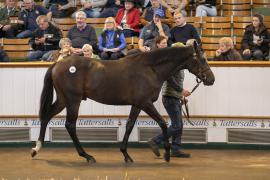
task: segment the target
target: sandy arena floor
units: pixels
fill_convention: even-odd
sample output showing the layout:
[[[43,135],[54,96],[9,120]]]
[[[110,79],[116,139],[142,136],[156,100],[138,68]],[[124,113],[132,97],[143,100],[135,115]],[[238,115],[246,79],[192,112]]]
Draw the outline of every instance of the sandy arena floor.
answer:
[[[89,164],[82,158],[78,156],[74,148],[46,148],[45,146],[33,160],[30,156],[30,148],[0,148],[0,180],[7,180],[26,179],[33,180],[39,179],[46,180],[44,179],[81,180],[171,180],[270,180],[270,151],[248,150],[185,150],[192,154],[192,158],[186,159],[172,158],[170,163],[166,163],[162,158],[155,158],[150,149],[144,148],[140,149],[134,148],[129,148],[130,156],[136,161],[132,164],[125,164],[121,152],[116,148],[86,148],[85,150],[96,158],[97,164]]]

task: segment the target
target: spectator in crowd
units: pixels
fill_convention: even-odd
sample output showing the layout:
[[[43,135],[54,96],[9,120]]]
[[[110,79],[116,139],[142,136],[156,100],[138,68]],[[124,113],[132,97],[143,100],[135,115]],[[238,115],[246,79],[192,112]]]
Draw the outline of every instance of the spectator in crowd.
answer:
[[[228,37],[224,37],[219,40],[219,48],[216,52],[214,59],[216,61],[231,61],[242,60],[242,58],[239,52],[234,49],[234,47],[232,39]]]
[[[0,9],[0,37],[13,38],[15,38],[15,30],[18,28],[16,27],[17,21],[10,20],[10,17],[18,17],[19,11],[19,10],[17,7],[17,0],[6,0],[5,2],[6,6]]]
[[[44,0],[43,3],[44,7],[48,8],[52,13],[52,17],[56,18],[60,18],[69,17],[72,13],[76,11],[76,1],[74,0]]]
[[[33,36],[30,40],[30,44],[31,46],[34,51],[31,51],[28,56],[28,60],[32,61],[35,60],[48,60],[51,55],[54,51],[58,49],[59,42],[62,37],[62,31],[50,23],[48,17],[44,15],[40,15],[36,20],[39,27],[33,32]]]
[[[99,18],[101,14],[102,9],[104,8],[108,0],[81,0],[82,8],[81,7],[80,11],[84,11],[86,14],[88,19],[89,18]]]
[[[172,15],[166,7],[162,6],[159,0],[151,0],[152,7],[149,7],[145,9],[141,17],[141,22],[144,26],[150,23],[150,21],[152,21],[154,13],[154,11],[160,11],[160,18],[161,22],[168,25],[168,26],[172,26],[172,21],[173,23],[172,16]]]
[[[96,59],[100,59],[99,56],[93,53],[93,49],[91,45],[89,44],[85,44],[82,48],[84,58],[85,57],[87,57]]]
[[[265,26],[263,20],[263,16],[259,14],[255,14],[252,19],[252,24],[247,26],[245,29],[245,32],[241,43],[242,55],[245,60],[249,60],[251,59],[258,60],[262,60],[266,58],[269,54],[269,50],[270,36],[269,32]]]
[[[138,9],[134,7],[135,5],[135,1],[133,0],[125,0],[125,3],[124,8],[120,9],[117,14],[116,19],[115,18],[118,27],[123,30],[125,37],[138,36],[139,34],[139,33],[140,13]]]
[[[200,44],[201,42],[200,37],[195,27],[191,24],[186,23],[186,20],[182,13],[178,12],[177,11],[174,15],[174,19],[176,26],[172,28],[170,32],[171,36],[170,41],[173,43],[178,42],[182,42],[180,43],[186,44],[186,42],[190,39],[196,39],[196,41]]]
[[[9,59],[5,51],[1,49],[0,50],[0,62],[9,62]]]
[[[73,54],[73,50],[71,42],[72,41],[68,38],[61,38],[61,41],[60,39],[59,44],[60,50],[55,51],[50,57],[48,61],[58,61],[63,60],[64,57],[69,56]]]
[[[188,1],[186,0],[161,0],[161,5],[165,7],[173,14],[176,12],[180,12],[184,15],[182,16],[187,16],[187,14],[186,9],[185,9],[188,3]]]
[[[172,137],[171,152],[171,157],[184,158],[189,158],[190,154],[185,153],[181,151],[181,140],[183,129],[182,111],[181,108],[182,105],[180,99],[183,97],[188,97],[191,93],[187,90],[183,89],[184,74],[184,70],[180,70],[166,81],[164,83],[162,89],[162,102],[171,120],[171,124],[167,131],[169,137]],[[147,141],[153,152],[156,156],[160,156],[159,145],[163,142],[164,138],[162,133]],[[167,47],[167,39],[161,36],[157,36],[155,43],[158,48],[163,48]],[[174,47],[180,46],[184,46],[184,44],[177,42],[179,43],[171,45]]]
[[[216,1],[217,0],[198,0],[197,3],[199,4],[196,8],[196,15],[197,17],[206,16],[217,16]]]
[[[99,50],[101,51],[101,55],[100,55],[102,60],[115,60],[120,58],[124,56],[123,52],[122,52],[126,47],[126,43],[125,38],[123,32],[119,29],[118,29],[115,21],[113,17],[108,17],[105,22],[105,24],[104,29],[99,38]]]
[[[108,0],[106,4],[104,9],[103,10],[100,15],[100,18],[115,17],[117,14],[118,10],[122,7],[121,2],[120,0]]]
[[[153,49],[159,49],[168,47],[168,39],[164,36],[157,35],[159,36],[155,37],[155,39]]]
[[[153,6],[151,4],[151,1],[149,0],[137,0],[136,3],[137,1],[137,6],[142,13],[146,8]]]
[[[3,8],[5,5],[5,1],[4,0],[0,0],[0,8]]]
[[[82,49],[81,49],[84,44],[90,44],[93,48],[94,53],[98,55],[97,37],[95,29],[90,25],[86,23],[86,16],[85,12],[81,11],[78,11],[75,16],[76,16],[76,25],[75,25],[70,29],[68,33],[68,37],[72,42],[72,46],[74,49],[74,53],[77,54],[82,54]]]
[[[161,13],[159,10],[155,10],[153,18],[153,20],[141,30],[138,43],[139,49],[133,49],[128,52],[129,56],[130,54],[134,54],[140,52],[146,52],[151,50],[155,44],[154,43],[155,37],[159,36],[163,36],[168,39],[169,37],[170,39],[170,31],[169,27],[165,24],[161,23]]]
[[[33,33],[34,30],[38,28],[38,26],[36,22],[37,17],[40,15],[47,15],[49,21],[50,19],[51,21],[51,12],[44,7],[39,5],[35,5],[33,1],[34,0],[24,0],[23,3],[24,9],[21,10],[19,14],[19,23],[22,23],[23,25],[23,31],[18,34],[17,37],[18,38],[27,38],[32,37]]]

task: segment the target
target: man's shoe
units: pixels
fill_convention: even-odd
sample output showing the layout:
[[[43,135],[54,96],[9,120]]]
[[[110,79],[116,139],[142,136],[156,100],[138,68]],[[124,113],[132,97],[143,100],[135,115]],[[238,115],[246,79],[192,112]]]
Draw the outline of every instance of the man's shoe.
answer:
[[[175,151],[177,152],[172,152],[171,155],[171,157],[184,158],[189,158],[192,156],[190,154],[179,151]]]
[[[148,144],[152,150],[152,151],[158,158],[160,155],[159,148],[157,144],[156,144],[152,139],[148,141]]]

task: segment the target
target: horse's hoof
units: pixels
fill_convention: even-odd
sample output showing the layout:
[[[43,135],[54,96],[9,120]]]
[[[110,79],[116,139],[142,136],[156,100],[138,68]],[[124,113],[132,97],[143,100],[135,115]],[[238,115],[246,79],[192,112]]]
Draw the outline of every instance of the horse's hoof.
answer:
[[[128,162],[133,163],[134,162],[132,158],[128,157],[129,158],[125,158],[125,163],[130,163]]]
[[[31,152],[31,156],[32,158],[36,156],[37,154],[36,150],[32,149],[31,150],[30,154]]]
[[[87,162],[90,164],[96,163],[96,162],[95,158],[91,157],[92,158],[87,158]]]
[[[164,153],[164,159],[166,162],[170,162],[170,154],[168,153]]]

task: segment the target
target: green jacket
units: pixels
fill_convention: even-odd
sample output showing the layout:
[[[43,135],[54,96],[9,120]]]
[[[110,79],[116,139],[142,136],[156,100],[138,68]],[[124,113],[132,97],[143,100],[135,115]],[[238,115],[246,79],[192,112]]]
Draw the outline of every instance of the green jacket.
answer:
[[[180,70],[166,81],[164,83],[162,89],[162,95],[164,96],[168,96],[177,98],[181,98],[181,94],[183,90],[184,72],[184,70]]]
[[[9,24],[10,20],[9,17],[12,16],[18,16],[19,12],[19,9],[15,8],[12,9],[9,13],[8,15],[8,12],[7,7],[3,7],[5,8],[0,8],[0,24],[5,25]]]

